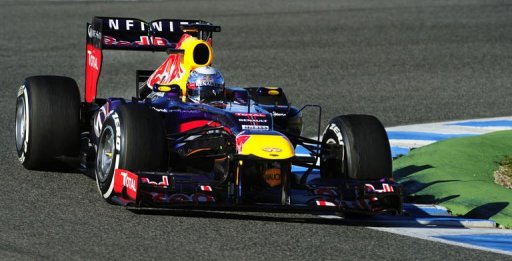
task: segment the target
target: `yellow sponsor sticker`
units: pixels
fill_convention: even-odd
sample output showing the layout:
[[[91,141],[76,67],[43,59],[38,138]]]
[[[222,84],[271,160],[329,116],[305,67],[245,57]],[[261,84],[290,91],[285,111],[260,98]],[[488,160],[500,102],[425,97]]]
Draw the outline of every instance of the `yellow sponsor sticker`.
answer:
[[[169,86],[159,86],[158,89],[160,92],[169,92],[171,89],[171,87]]]
[[[279,95],[280,94],[279,90],[270,90],[269,89],[268,94],[272,96]]]

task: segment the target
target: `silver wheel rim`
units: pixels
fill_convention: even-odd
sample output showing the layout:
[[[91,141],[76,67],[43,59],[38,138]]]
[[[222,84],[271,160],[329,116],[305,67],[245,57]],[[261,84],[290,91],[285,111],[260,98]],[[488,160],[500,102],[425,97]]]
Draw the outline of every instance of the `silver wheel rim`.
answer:
[[[16,131],[15,129],[16,137],[16,146],[18,151],[21,151],[23,147],[25,139],[26,131],[26,116],[25,105],[25,101],[24,97],[20,97],[18,100],[16,108]]]
[[[106,126],[100,139],[97,158],[97,170],[98,168],[97,174],[100,181],[103,182],[106,180],[112,167],[113,160],[115,149],[115,137],[114,132],[111,126]]]

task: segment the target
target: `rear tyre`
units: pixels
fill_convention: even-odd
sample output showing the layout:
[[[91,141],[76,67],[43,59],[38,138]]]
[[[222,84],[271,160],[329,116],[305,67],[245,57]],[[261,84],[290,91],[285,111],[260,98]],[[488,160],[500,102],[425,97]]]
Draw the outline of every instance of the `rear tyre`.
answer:
[[[17,96],[15,120],[15,138],[18,157],[23,166],[28,169],[37,170],[59,169],[59,164],[52,164],[57,162],[57,158],[61,156],[73,157],[78,156],[80,147],[80,94],[76,82],[71,78],[59,76],[34,76],[26,79]]]
[[[114,179],[114,170],[118,168],[136,172],[137,171],[146,171],[163,172],[167,171],[168,163],[168,153],[163,120],[157,112],[139,104],[127,104],[121,106],[109,116],[108,116],[103,125],[98,144],[95,172],[98,188],[103,198],[110,203],[113,195]]]
[[[321,173],[322,178],[346,178],[358,180],[373,180],[392,177],[392,161],[389,141],[385,129],[378,119],[373,116],[367,115],[346,115],[332,118],[324,132],[322,140]]]

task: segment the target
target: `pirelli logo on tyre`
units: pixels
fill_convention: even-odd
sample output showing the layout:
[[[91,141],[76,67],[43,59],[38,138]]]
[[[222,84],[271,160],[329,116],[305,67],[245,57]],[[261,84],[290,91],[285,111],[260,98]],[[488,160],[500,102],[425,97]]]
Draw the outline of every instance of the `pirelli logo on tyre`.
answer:
[[[339,142],[341,142],[343,139],[342,135],[340,130],[336,124],[330,124],[329,129],[333,131],[337,137]]]

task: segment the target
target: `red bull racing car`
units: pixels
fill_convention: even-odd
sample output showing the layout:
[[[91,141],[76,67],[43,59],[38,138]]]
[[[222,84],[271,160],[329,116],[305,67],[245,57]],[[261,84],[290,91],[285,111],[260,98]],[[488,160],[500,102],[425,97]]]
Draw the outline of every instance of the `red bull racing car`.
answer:
[[[402,213],[402,187],[393,180],[389,142],[384,128],[376,117],[365,115],[342,115],[332,119],[320,136],[321,106],[308,104],[301,108],[290,106],[282,89],[274,87],[227,87],[222,89],[220,100],[209,102],[191,102],[186,99],[187,81],[192,71],[203,66],[210,66],[213,59],[212,34],[220,31],[220,27],[204,21],[163,19],[147,22],[138,19],[111,17],[96,17],[87,25],[86,44],[86,71],[84,97],[82,102],[76,82],[71,78],[59,76],[34,76],[26,79],[18,92],[16,107],[16,146],[19,159],[24,167],[31,170],[58,169],[62,162],[80,161],[80,169],[89,173],[94,173],[101,196],[108,202],[135,208],[157,208],[223,210],[247,210],[301,212],[354,212],[362,214]],[[97,97],[98,81],[102,66],[103,50],[123,50],[167,52],[167,59],[155,70],[135,70],[136,82],[135,94],[133,98]],[[304,109],[318,109],[318,138],[302,137],[302,113]]]

